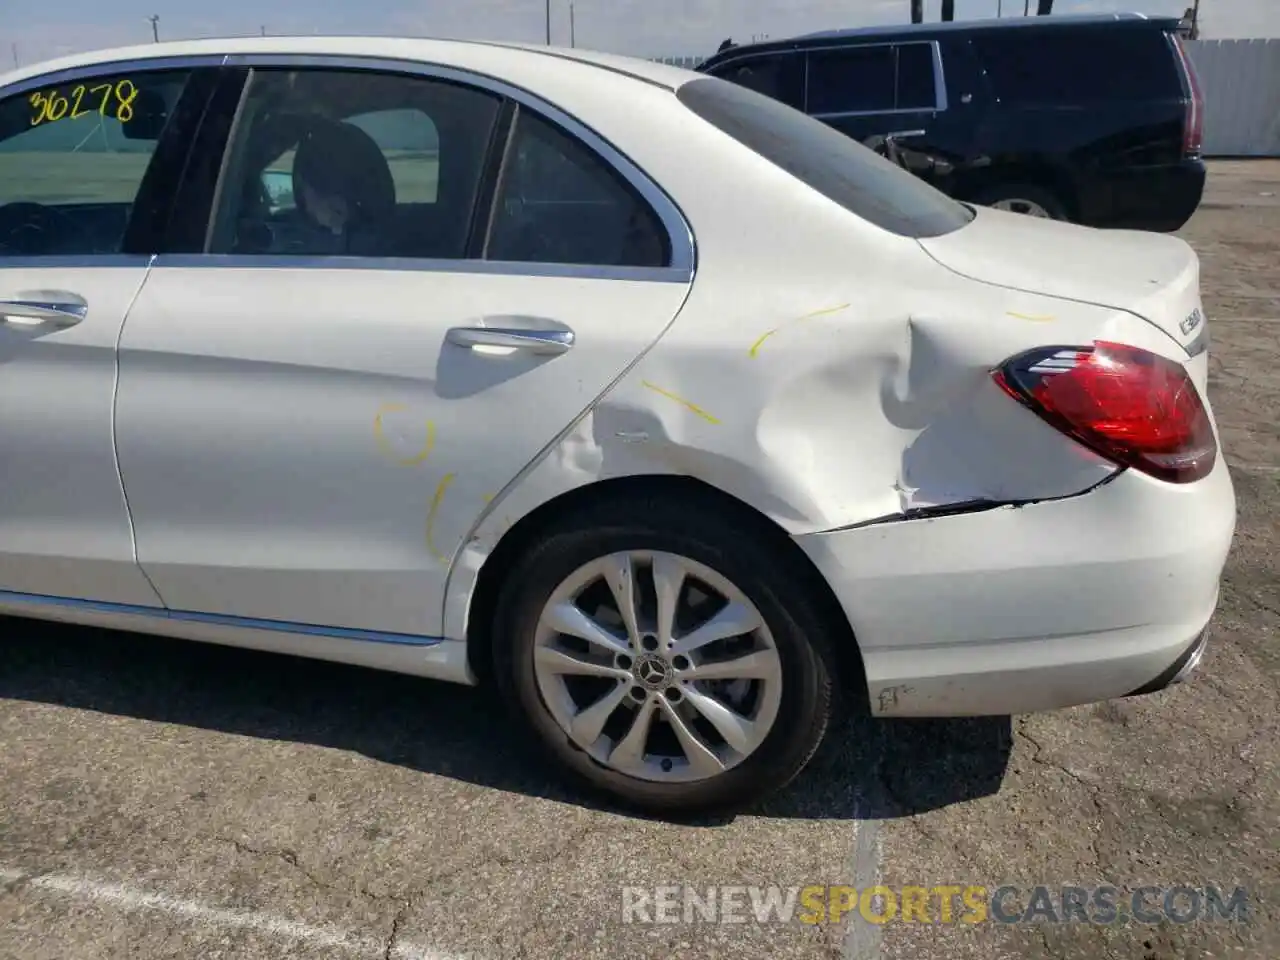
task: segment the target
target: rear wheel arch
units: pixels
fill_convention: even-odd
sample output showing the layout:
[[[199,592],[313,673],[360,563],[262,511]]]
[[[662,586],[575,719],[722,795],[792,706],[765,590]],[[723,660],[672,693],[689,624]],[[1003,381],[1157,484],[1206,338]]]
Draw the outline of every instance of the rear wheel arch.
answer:
[[[847,705],[860,712],[867,710],[867,689],[861,654],[849,622],[836,596],[809,557],[781,527],[747,503],[707,483],[688,476],[648,475],[603,480],[567,491],[533,509],[506,532],[481,567],[468,604],[467,651],[469,666],[483,685],[493,679],[493,621],[499,595],[522,555],[544,534],[580,512],[602,504],[657,497],[717,513],[769,543],[787,562],[829,630],[832,650],[835,657],[841,696]]]

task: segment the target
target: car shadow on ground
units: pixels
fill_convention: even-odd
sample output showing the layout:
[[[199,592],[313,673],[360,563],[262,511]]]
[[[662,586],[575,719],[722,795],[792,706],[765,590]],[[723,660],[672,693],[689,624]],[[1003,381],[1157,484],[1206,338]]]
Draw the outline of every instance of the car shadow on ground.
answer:
[[[496,693],[340,665],[196,643],[0,617],[0,698],[48,704],[272,740],[284,740],[352,751],[376,760],[491,788],[607,810],[608,804],[565,787],[511,724]],[[1013,743],[1009,717],[950,721],[879,721],[849,716],[831,730],[825,746],[798,781],[749,813],[769,817],[817,819],[890,819],[919,813],[998,792]],[[726,821],[707,818],[698,823],[713,827]]]

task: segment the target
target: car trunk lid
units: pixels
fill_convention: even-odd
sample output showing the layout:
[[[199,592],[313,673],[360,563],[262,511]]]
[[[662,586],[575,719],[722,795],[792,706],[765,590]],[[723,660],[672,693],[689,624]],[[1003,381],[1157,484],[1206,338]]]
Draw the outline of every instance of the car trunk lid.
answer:
[[[1055,298],[1084,302],[1135,314],[1160,329],[1192,356],[1203,354],[1205,325],[1200,293],[1200,269],[1198,256],[1186,242],[1170,235],[1120,230],[1100,230],[979,207],[976,218],[964,228],[945,235],[917,241],[931,257],[951,271],[978,282]]]

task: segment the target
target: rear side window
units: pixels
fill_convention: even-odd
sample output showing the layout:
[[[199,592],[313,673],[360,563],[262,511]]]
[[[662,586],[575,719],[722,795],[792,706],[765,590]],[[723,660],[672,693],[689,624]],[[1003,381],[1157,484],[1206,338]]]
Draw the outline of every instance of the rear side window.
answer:
[[[826,124],[759,94],[712,77],[690,81],[679,88],[677,97],[697,115],[855,215],[893,233],[912,238],[931,237],[953,232],[973,219],[971,210]]]
[[[1184,95],[1172,48],[1165,32],[1149,29],[1056,29],[1039,31],[994,31],[974,36],[972,43],[998,99],[1006,104],[1034,106],[1077,106],[1105,102],[1179,99]]]
[[[896,110],[932,110],[938,107],[938,91],[935,74],[934,46],[927,43],[911,43],[897,46],[897,85]]]
[[[933,110],[939,107],[932,44],[918,42],[893,45],[857,46],[813,52],[808,55],[808,89],[807,112],[816,116],[830,117],[845,114],[924,110]]]

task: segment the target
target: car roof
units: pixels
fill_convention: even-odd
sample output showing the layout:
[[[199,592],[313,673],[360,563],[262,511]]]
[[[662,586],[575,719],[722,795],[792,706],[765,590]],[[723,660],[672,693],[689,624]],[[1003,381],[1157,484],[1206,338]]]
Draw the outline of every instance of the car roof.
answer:
[[[1138,27],[1169,30],[1178,26],[1181,21],[1175,17],[1154,17],[1139,13],[1114,13],[1110,14],[1071,14],[1046,17],[1010,17],[913,24],[902,24],[828,30],[782,39],[735,46],[706,59],[699,69],[749,53],[766,52],[821,45],[832,42],[855,41],[883,38],[929,39],[955,33],[1050,30],[1074,26]]]
[[[465,61],[468,50],[508,51],[512,69],[554,69],[557,61],[602,69],[673,90],[698,75],[679,68],[637,58],[567,48],[500,42],[382,36],[248,36],[163,42],[90,51],[30,65],[0,75],[0,86],[49,73],[128,60],[163,59],[249,54],[316,55],[381,58],[444,63],[455,66]]]

